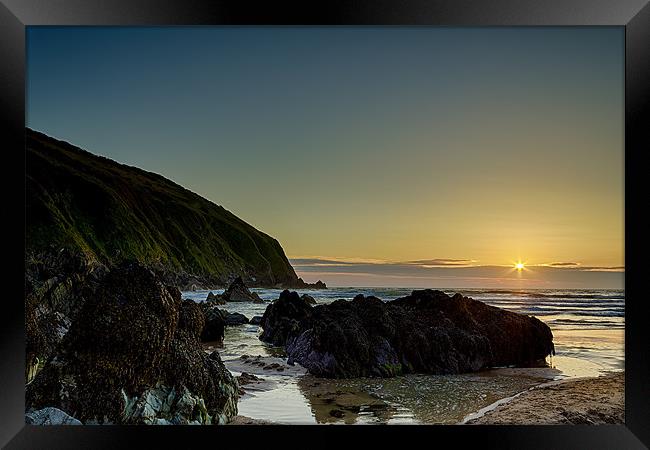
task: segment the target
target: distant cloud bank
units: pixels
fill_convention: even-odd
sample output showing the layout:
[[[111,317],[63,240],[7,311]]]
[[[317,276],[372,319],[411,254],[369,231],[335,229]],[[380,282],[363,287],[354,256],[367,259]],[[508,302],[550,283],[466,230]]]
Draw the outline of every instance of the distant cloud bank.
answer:
[[[321,279],[331,286],[365,286],[422,287],[475,287],[589,289],[624,289],[624,266],[583,266],[577,262],[556,262],[528,266],[522,271],[514,270],[514,266],[480,265],[477,260],[463,259],[434,259],[403,261],[388,261],[325,257],[303,257],[289,259],[297,273],[307,281]]]

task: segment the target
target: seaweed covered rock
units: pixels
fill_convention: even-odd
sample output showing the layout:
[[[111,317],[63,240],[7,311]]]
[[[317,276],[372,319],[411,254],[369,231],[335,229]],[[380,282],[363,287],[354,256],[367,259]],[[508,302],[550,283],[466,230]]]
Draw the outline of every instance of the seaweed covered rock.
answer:
[[[206,342],[222,342],[224,338],[226,322],[225,321],[225,312],[214,306],[202,302],[201,307],[203,311],[204,319],[204,327],[200,334],[201,341]]]
[[[312,307],[307,301],[299,296],[298,293],[285,290],[280,294],[278,299],[274,300],[266,309],[262,317],[260,326],[264,329],[260,338],[261,340],[279,346],[285,345],[289,336],[295,336],[301,332],[300,322],[312,315]]]
[[[182,301],[179,290],[164,285],[155,274],[137,263],[125,263],[106,275],[92,296],[87,299],[64,337],[58,350],[45,364],[43,368],[27,387],[26,400],[28,408],[56,407],[85,423],[157,423],[158,419],[174,420],[178,423],[224,423],[236,414],[237,383],[217,356],[203,353],[199,338],[204,326],[204,316],[197,304],[188,300]],[[155,390],[165,390],[167,402],[154,402]],[[195,406],[191,411],[178,403],[187,402],[188,395],[195,399]],[[136,408],[144,402],[148,404],[147,408]]]
[[[419,290],[408,296],[387,303],[375,297],[359,295],[351,301],[339,300],[327,305],[300,308],[297,295],[285,294],[283,301],[278,300],[268,307],[264,315],[262,340],[286,347],[290,362],[298,362],[316,376],[339,378],[374,376],[384,377],[407,373],[451,374],[476,371],[495,366],[532,364],[554,352],[551,331],[547,325],[535,318],[503,310],[457,294],[451,297],[440,291]]]
[[[250,291],[246,286],[243,281],[241,277],[237,277],[229,286],[226,291],[220,296],[228,302],[248,302],[263,303],[263,301],[258,294]]]
[[[237,399],[238,387],[235,379],[225,367],[216,350],[207,356],[200,343],[200,335],[204,325],[203,313],[195,302],[185,300],[180,311],[179,323],[170,347],[161,364],[161,382],[175,390],[176,398],[176,415],[172,423],[179,423],[224,424],[237,414]],[[193,409],[186,405],[194,405]]]
[[[87,297],[92,295],[92,290],[106,273],[106,268],[99,263],[90,261],[82,254],[73,252],[67,249],[51,246],[38,252],[26,254],[25,278],[26,362],[26,382],[30,382],[40,365],[54,352],[69,329],[72,321],[78,313]]]
[[[512,365],[529,365],[543,359],[547,356],[555,353],[552,333],[548,325],[535,317],[512,312],[477,301],[457,293],[452,298],[441,292],[427,289],[415,291],[409,296],[397,299],[390,303],[404,308],[409,312],[431,323],[452,323],[454,327],[468,334],[482,336],[488,340],[490,346],[486,365],[493,367]],[[411,348],[420,342],[416,340],[415,342],[407,342],[406,349]]]

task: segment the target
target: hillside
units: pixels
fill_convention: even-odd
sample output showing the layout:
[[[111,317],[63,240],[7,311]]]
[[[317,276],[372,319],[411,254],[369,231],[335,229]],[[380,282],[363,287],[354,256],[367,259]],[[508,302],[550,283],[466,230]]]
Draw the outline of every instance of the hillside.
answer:
[[[238,274],[251,285],[300,287],[304,284],[296,275],[278,241],[254,228],[225,209],[159,175],[112,161],[27,128],[26,135],[26,255],[28,259],[40,254],[65,248],[76,254],[80,253],[89,261],[111,266],[124,260],[135,259],[162,274],[174,284],[187,287],[194,283],[205,286],[223,285]]]

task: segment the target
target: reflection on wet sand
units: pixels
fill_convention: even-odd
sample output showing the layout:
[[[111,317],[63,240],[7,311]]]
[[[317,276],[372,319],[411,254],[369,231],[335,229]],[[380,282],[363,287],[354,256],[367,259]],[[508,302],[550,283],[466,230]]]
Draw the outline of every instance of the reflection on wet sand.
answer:
[[[552,378],[556,371],[548,368],[541,368],[537,372],[530,368],[526,374],[497,370],[487,371],[479,374],[457,375],[409,375],[392,378],[365,378],[345,380],[333,380],[316,378],[308,375],[300,378],[296,384],[306,399],[317,423],[374,423],[449,424],[459,423],[466,415],[502,398],[510,396],[534,386],[547,379]]]
[[[310,376],[303,376],[297,383],[300,390],[307,400],[317,423],[343,423],[347,424],[370,423],[387,423],[397,412],[397,408],[389,403],[378,398],[361,389],[356,379],[352,382],[343,383],[339,380],[331,380],[318,378]]]

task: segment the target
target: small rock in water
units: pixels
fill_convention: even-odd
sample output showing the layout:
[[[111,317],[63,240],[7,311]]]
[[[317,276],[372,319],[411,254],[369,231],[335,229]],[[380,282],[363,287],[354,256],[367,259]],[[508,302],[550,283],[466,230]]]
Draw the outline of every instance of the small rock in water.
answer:
[[[209,292],[205,302],[207,302],[218,305],[225,305],[226,301],[223,299],[221,295],[216,295],[211,292]]]
[[[330,416],[338,418],[342,418],[344,416],[344,412],[340,410],[336,409],[334,409],[329,411]]]
[[[246,302],[263,303],[263,301],[258,294],[249,290],[244,283],[241,277],[237,277],[230,285],[226,291],[222,294],[222,298],[229,302]]]
[[[255,382],[263,381],[262,379],[254,375],[247,372],[242,372],[240,376],[238,377],[237,378],[240,385],[249,384]]]
[[[228,325],[238,325],[245,324],[249,322],[248,318],[242,314],[238,313],[227,313],[225,319],[225,324]]]

